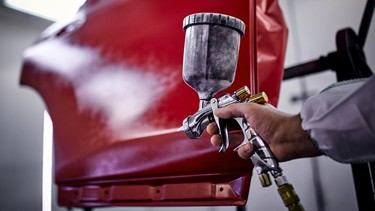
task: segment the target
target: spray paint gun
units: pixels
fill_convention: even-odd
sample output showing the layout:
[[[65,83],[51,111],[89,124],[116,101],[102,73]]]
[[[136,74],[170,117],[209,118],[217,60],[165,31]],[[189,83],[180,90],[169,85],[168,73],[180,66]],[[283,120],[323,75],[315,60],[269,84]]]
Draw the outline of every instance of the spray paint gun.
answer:
[[[215,116],[214,111],[219,108],[227,106],[234,103],[265,103],[269,100],[264,92],[250,96],[250,90],[245,86],[230,94],[225,94],[217,98],[212,97],[217,93],[230,86],[233,82],[237,64],[240,41],[240,37],[244,35],[245,25],[242,21],[236,18],[226,15],[214,13],[200,13],[187,16],[183,22],[183,28],[186,33],[183,66],[183,80],[198,93],[200,101],[198,111],[184,120],[183,125],[178,131],[184,131],[190,139],[196,139],[200,137],[209,123],[214,122],[217,124],[221,138],[221,146],[219,152],[225,152],[230,145],[227,125],[225,121]],[[299,202],[299,198],[291,185],[283,174],[278,162],[265,141],[255,132],[244,118],[235,118],[234,120],[238,123],[243,133],[244,141],[233,150],[236,150],[243,145],[250,143],[254,145],[254,152],[250,158],[254,165],[262,186],[266,187],[272,184],[269,174],[270,172],[278,187],[278,191],[285,205],[289,210],[298,211],[304,210],[302,206]]]

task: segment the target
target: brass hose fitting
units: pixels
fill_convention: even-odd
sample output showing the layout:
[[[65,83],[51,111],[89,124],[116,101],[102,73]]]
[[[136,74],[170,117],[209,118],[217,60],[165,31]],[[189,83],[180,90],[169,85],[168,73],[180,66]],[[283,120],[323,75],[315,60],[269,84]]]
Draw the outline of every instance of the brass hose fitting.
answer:
[[[304,209],[302,205],[300,204],[300,200],[298,196],[294,190],[293,186],[289,183],[286,183],[278,187],[278,192],[282,199],[284,204],[288,209],[290,211],[304,211]]]

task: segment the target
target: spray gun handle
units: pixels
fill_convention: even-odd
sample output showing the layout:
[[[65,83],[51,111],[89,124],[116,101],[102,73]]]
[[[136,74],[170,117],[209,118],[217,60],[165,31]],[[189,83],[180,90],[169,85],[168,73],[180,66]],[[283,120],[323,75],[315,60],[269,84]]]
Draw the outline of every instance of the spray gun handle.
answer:
[[[249,143],[253,144],[254,151],[250,158],[253,163],[258,174],[262,186],[265,187],[270,186],[272,183],[270,177],[268,173],[269,171],[274,177],[282,175],[282,170],[279,166],[279,164],[276,158],[273,154],[268,145],[250,126],[247,121],[243,118],[234,118],[240,126],[244,136],[244,141],[233,150],[237,151],[240,147]]]

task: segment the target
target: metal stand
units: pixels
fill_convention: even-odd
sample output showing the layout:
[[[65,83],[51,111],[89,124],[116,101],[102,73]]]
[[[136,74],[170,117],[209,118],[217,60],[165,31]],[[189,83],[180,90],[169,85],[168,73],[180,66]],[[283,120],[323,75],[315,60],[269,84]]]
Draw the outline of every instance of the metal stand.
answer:
[[[341,30],[336,34],[336,41],[337,51],[329,53],[327,56],[323,56],[316,60],[285,69],[284,80],[296,77],[302,76],[327,70],[332,70],[336,72],[337,80],[339,81],[357,78],[369,77],[373,73],[367,64],[363,49],[367,36],[374,10],[375,4],[375,0],[368,0],[365,9],[361,22],[360,29],[359,27],[358,37],[352,29],[348,28]],[[375,171],[375,162],[367,162],[369,163],[357,164],[351,164],[352,168],[353,176],[356,192],[359,211],[375,210],[375,187],[374,183]]]

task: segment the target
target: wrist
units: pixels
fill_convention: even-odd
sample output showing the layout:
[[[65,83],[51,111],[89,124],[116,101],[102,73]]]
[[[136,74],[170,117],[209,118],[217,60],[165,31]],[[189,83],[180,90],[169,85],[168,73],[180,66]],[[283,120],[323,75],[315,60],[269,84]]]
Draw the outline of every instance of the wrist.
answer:
[[[288,149],[285,152],[290,153],[288,157],[289,160],[294,159],[306,157],[312,157],[317,156],[322,154],[318,147],[317,146],[311,138],[308,132],[304,130],[303,129],[301,125],[302,121],[302,120],[299,114],[288,117],[290,118],[287,124],[283,124],[288,128],[285,128],[286,134],[287,143],[289,143]]]

